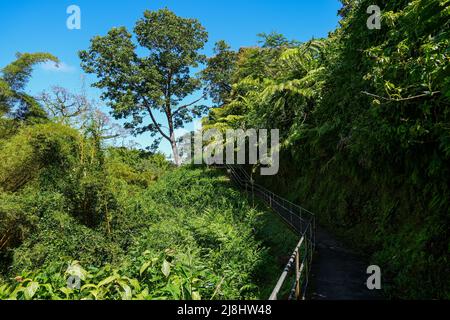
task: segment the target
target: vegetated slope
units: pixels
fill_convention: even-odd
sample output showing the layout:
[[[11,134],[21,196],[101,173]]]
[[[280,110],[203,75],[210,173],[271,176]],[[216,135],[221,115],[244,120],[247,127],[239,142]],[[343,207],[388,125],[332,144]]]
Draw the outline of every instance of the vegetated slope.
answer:
[[[315,40],[298,46],[278,37],[259,48],[244,48],[237,52],[229,79],[209,80],[219,88],[222,81],[227,80],[229,91],[219,91],[223,107],[214,109],[204,123],[206,127],[227,128],[280,128],[282,143],[280,171],[277,176],[264,179],[267,186],[316,213],[320,223],[346,239],[363,252],[371,256],[371,263],[382,267],[383,287],[392,297],[411,298],[450,298],[449,246],[450,232],[450,143],[450,54],[450,0],[377,1],[382,11],[381,30],[367,28],[367,8],[375,3],[371,1],[343,1],[341,26],[326,39]],[[232,56],[223,49],[215,59]],[[210,60],[209,70],[216,68],[215,60]]]
[[[2,165],[0,174],[3,189],[0,193],[0,225],[2,233],[10,239],[2,242],[2,283],[0,287],[0,299],[14,298],[21,299],[238,299],[267,298],[281,272],[287,256],[297,240],[271,213],[253,208],[244,195],[234,189],[227,177],[220,172],[203,168],[171,168],[161,157],[124,149],[98,149],[72,129],[52,123],[26,127],[1,146]],[[71,275],[81,277],[81,289],[68,289],[67,280]],[[21,171],[28,179],[19,178]]]

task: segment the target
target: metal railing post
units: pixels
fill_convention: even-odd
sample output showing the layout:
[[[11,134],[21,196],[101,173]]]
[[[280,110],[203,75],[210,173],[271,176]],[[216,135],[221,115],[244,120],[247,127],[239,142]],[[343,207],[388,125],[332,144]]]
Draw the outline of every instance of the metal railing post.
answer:
[[[301,277],[300,272],[300,246],[297,250],[296,259],[296,284],[295,295],[297,300],[300,300],[301,295],[300,280]]]
[[[254,184],[253,179],[251,179],[252,191],[252,197],[253,207],[255,207],[255,199],[254,188]]]

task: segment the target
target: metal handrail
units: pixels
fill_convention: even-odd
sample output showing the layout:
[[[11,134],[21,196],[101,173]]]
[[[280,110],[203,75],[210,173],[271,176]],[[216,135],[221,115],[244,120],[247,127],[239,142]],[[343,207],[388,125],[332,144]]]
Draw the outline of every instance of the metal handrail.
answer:
[[[270,207],[282,218],[284,222],[300,235],[300,239],[295,249],[275,287],[268,300],[276,300],[290,272],[295,268],[295,280],[288,299],[304,299],[308,283],[308,276],[315,247],[315,215],[311,212],[302,207],[291,202],[279,196],[262,186],[255,183],[249,174],[240,166],[233,166],[227,165],[226,167],[232,178],[239,186],[247,192],[251,192],[253,197],[257,194]],[[303,250],[303,257],[300,261]]]
[[[288,203],[293,206],[293,207],[305,212],[313,216],[315,216],[315,214],[304,208],[284,198],[283,198],[264,187],[260,185],[256,184],[253,185],[257,186],[262,189],[266,192],[273,195],[273,196],[283,200],[284,202]],[[238,170],[246,177],[248,181],[252,181],[253,180],[249,174],[240,166],[237,166]],[[226,166],[229,168],[236,168],[236,167],[228,165]]]
[[[269,300],[277,300],[278,293],[280,292],[283,285],[294,263],[296,262],[300,248],[305,240],[305,239],[306,238],[302,237],[297,245],[286,266],[275,287],[272,293],[269,298]],[[304,264],[302,262],[302,269],[303,271],[303,266]],[[298,283],[298,281],[295,282]]]

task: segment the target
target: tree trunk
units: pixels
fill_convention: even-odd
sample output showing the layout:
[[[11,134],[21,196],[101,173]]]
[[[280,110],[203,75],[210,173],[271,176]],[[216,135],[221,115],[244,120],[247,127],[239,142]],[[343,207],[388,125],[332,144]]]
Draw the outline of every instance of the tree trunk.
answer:
[[[176,165],[177,166],[181,166],[180,160],[178,152],[178,149],[174,135],[172,139],[171,137],[172,154],[173,152],[174,161]]]
[[[172,121],[169,121],[170,140],[170,144],[171,144],[174,161],[177,167],[181,166],[176,139]]]
[[[171,91],[172,73],[169,73],[168,76],[165,94],[165,112],[166,114],[169,127],[170,141],[172,149],[173,156],[176,166],[181,166],[180,159],[178,152],[178,150],[175,133],[173,121],[173,116],[171,108],[171,97],[172,93]]]

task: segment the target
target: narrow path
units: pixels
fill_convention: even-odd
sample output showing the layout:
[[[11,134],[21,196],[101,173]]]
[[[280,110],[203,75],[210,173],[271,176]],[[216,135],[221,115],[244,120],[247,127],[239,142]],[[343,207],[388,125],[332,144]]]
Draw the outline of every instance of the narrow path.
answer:
[[[311,271],[311,276],[310,299],[315,300],[365,300],[382,299],[381,293],[376,290],[369,290],[366,285],[367,277],[366,270],[369,264],[364,262],[362,258],[350,250],[346,249],[341,243],[323,229],[317,227],[316,232],[316,253],[313,260]]]
[[[366,271],[369,264],[363,261],[364,259],[345,247],[325,230],[316,225],[315,236],[315,251],[310,271],[310,285],[307,291],[307,298],[314,300],[366,300],[381,299],[382,295],[380,291],[368,289],[366,283],[369,276]],[[282,218],[286,224],[298,232],[306,234],[304,220],[295,213],[293,209],[298,208],[301,212],[306,210],[294,204],[266,189],[250,181],[249,175],[240,167],[235,168],[229,167],[231,178],[243,189],[245,185],[245,191],[257,196]],[[248,186],[252,186],[250,190]],[[294,221],[293,217],[297,217]]]

